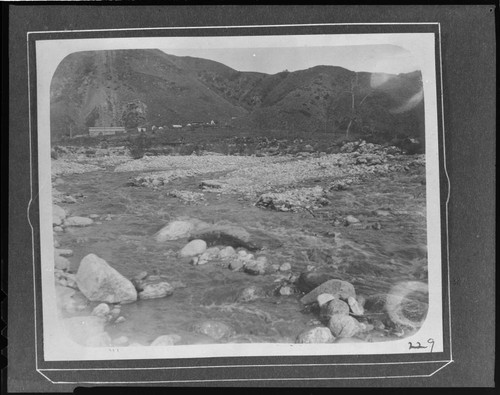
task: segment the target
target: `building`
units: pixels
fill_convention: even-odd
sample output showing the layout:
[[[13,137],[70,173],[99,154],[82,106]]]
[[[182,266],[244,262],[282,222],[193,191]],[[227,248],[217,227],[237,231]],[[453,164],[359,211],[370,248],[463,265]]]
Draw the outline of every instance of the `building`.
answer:
[[[121,127],[113,126],[111,127],[89,127],[89,136],[94,137],[98,136],[113,135],[126,133],[125,127]]]

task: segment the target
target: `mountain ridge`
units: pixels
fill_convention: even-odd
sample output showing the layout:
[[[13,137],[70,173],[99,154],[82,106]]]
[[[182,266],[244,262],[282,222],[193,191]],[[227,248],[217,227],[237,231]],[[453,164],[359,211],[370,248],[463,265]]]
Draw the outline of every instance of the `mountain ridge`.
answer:
[[[142,122],[148,125],[166,125],[216,121],[220,124],[238,127],[330,132],[334,134],[369,133],[391,136],[400,135],[423,138],[423,101],[421,72],[397,74],[354,72],[338,66],[319,65],[303,70],[273,74],[237,71],[219,62],[195,57],[170,55],[158,49],[136,50],[90,51],[72,53],[62,60],[54,74],[51,85],[51,136],[55,140],[68,134],[69,128],[83,135],[90,126],[122,126],[125,120],[134,119],[124,115],[131,103],[138,103],[143,115]]]

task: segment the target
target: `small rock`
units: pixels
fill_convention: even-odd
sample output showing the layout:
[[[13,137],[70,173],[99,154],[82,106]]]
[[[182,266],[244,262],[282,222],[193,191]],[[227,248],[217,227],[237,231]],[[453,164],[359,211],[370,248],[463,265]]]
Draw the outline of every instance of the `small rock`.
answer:
[[[216,321],[203,321],[193,325],[193,331],[197,333],[203,334],[217,340],[231,336],[234,332],[233,328],[226,324],[222,322]]]
[[[335,339],[335,338],[329,328],[321,326],[318,326],[304,331],[297,336],[296,343],[332,343]]]
[[[220,250],[219,254],[219,258],[222,259],[227,259],[235,256],[236,254],[236,252],[234,248],[230,246],[227,246]]]
[[[64,225],[68,226],[81,227],[89,226],[93,224],[93,220],[89,218],[85,217],[73,216],[75,217],[70,217],[64,220]]]
[[[129,341],[128,337],[124,336],[120,336],[112,341],[113,344],[117,346],[126,346]]]
[[[292,268],[290,263],[285,263],[283,264],[279,267],[280,272],[281,271],[288,271],[292,269],[290,268]]]
[[[113,220],[112,219],[112,217],[109,213],[104,219],[104,220],[109,221]]]
[[[66,219],[67,214],[65,210],[59,206],[54,204],[52,207],[53,226],[54,225],[61,225],[65,217]]]
[[[54,248],[59,248],[60,246],[60,244],[58,240],[56,239],[54,239]]]
[[[246,250],[240,250],[238,252],[237,251],[238,257],[243,258],[247,257],[248,253]]]
[[[53,231],[58,232],[62,232],[65,230],[60,226],[54,226],[53,229]]]
[[[142,291],[138,293],[138,298],[142,300],[160,298],[172,295],[173,293],[173,287],[169,283],[165,282],[159,282],[161,283],[149,284],[145,284]]]
[[[115,321],[115,323],[119,324],[120,323],[125,322],[125,318],[122,316],[118,317]]]
[[[276,272],[279,271],[280,267],[280,265],[278,264],[273,264],[269,267],[273,270],[272,271]]]
[[[69,257],[73,256],[73,250],[69,249],[60,249],[56,248],[54,252],[56,253],[54,254],[64,257]]]
[[[110,313],[110,309],[108,305],[106,303],[102,303],[100,304],[94,308],[91,314],[93,316],[101,317],[105,317]]]
[[[216,259],[220,256],[219,255],[220,251],[218,247],[213,247],[209,248],[203,253],[199,256],[199,260],[198,263],[200,265]]]
[[[316,266],[312,265],[307,265],[306,270],[308,272],[312,272],[316,270]]]
[[[250,274],[255,275],[260,275],[265,274],[267,265],[264,262],[260,261],[255,261],[247,263],[244,267],[244,271]]]
[[[235,260],[230,262],[228,266],[230,270],[237,271],[241,270],[244,268],[245,264],[245,262],[239,259],[237,259]]]
[[[349,315],[349,305],[346,303],[338,299],[334,299],[320,307],[320,317],[325,320],[328,321],[332,316],[337,315]]]
[[[372,224],[372,228],[375,230],[380,230],[382,227],[380,223],[378,222],[374,222],[376,223]]]
[[[317,302],[319,306],[320,307],[322,307],[324,305],[325,305],[335,298],[334,296],[330,294],[324,293],[325,294],[320,294],[317,298]]]
[[[354,297],[350,296],[347,301],[351,311],[354,315],[362,315],[364,314],[364,310],[363,308]]]
[[[90,213],[89,218],[94,219],[96,219],[100,217],[98,214],[91,214]]]
[[[294,291],[292,287],[288,286],[282,286],[279,291],[280,295],[285,296],[289,296],[294,294]]]
[[[62,202],[68,204],[72,204],[77,203],[77,201],[74,197],[70,195],[67,195],[62,198]]]
[[[196,239],[190,242],[183,247],[179,254],[182,257],[190,257],[202,254],[207,248],[207,244],[204,240]]]
[[[121,310],[119,306],[114,306],[109,313],[109,319],[110,321],[115,320],[119,317]]]
[[[335,314],[329,319],[328,326],[335,337],[352,337],[360,332],[361,328],[360,329],[359,323],[356,319],[348,315],[340,314]]]
[[[68,259],[58,255],[55,255],[54,260],[54,266],[56,269],[63,270],[69,270],[71,266],[71,262]]]
[[[179,342],[182,338],[178,335],[174,334],[170,335],[164,335],[160,336],[153,341],[150,345],[151,346],[169,346],[174,345]]]
[[[356,297],[355,293],[354,286],[348,282],[341,280],[336,279],[332,279],[325,282],[301,298],[301,302],[304,304],[309,304],[315,302],[317,298],[320,294],[327,293],[331,294],[336,297],[346,300],[350,296]]]
[[[190,262],[191,264],[196,266],[197,265],[199,264],[199,257],[197,256],[195,256],[191,258]],[[207,261],[203,262],[203,263],[207,263],[205,262]]]
[[[345,219],[346,224],[349,225],[353,224],[358,223],[361,221],[355,217],[351,215],[348,215]]]

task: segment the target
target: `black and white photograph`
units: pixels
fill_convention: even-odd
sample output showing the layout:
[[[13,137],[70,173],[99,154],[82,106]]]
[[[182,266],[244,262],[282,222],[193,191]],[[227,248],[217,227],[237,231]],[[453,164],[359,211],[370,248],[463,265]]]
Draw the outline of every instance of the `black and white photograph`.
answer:
[[[3,87],[4,158],[8,158],[8,204],[2,205],[8,217],[8,248],[2,249],[2,290],[9,298],[2,301],[2,319],[8,323],[1,336],[8,365],[2,376],[9,392],[65,392],[133,387],[175,386],[274,387],[429,387],[494,386],[495,336],[495,87],[495,6],[201,6],[77,5],[10,4],[2,27],[9,36],[3,53],[8,62]]]
[[[42,40],[36,42],[37,101],[44,354],[47,360],[137,359],[230,356],[430,353],[443,351],[441,252],[435,38],[434,33],[392,33],[388,34],[352,34],[186,37]]]

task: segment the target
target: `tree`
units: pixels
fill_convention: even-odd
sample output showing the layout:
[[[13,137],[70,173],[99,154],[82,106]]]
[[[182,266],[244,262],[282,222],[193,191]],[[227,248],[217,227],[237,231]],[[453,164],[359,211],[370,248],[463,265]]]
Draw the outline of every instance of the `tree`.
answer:
[[[146,115],[147,107],[144,103],[137,99],[136,101],[128,103],[125,106],[122,117],[122,121],[125,128],[129,129],[138,127],[146,122]]]

